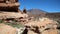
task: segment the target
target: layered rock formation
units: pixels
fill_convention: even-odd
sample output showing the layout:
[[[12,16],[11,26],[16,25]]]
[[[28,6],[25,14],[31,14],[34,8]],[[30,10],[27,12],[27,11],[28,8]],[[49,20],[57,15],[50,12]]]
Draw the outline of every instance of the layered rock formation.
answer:
[[[0,0],[0,11],[15,11],[13,12],[17,11],[16,12],[18,11],[18,7],[21,5],[18,3],[18,0]]]
[[[4,17],[5,18],[10,17],[11,19],[13,15],[15,17],[17,17],[12,14],[16,14],[11,12],[18,12],[18,10],[21,11],[17,8],[21,5],[18,3],[18,0],[0,0],[0,17],[3,18]],[[11,14],[12,16],[10,16]]]
[[[26,17],[27,14],[23,14],[18,8],[20,5],[18,1],[19,0],[0,0],[0,17],[1,19],[10,18],[15,18]]]

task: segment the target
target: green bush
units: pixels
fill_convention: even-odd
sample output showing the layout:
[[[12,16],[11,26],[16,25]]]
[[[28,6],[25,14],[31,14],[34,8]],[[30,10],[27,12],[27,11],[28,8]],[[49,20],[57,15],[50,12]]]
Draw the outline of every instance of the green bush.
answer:
[[[0,23],[3,23],[5,21],[1,20],[0,19]]]

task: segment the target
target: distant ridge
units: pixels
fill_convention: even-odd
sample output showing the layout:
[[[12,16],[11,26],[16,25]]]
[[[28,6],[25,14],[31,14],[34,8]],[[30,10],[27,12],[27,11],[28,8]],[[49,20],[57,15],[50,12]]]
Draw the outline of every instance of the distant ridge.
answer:
[[[29,9],[31,10],[27,10],[28,15],[38,17],[38,16],[41,17],[42,16],[52,18],[60,18],[60,12],[55,12],[51,13],[44,11],[40,9]]]
[[[48,12],[38,9],[31,9],[26,11],[29,12],[33,14],[38,14],[42,13],[46,13]]]

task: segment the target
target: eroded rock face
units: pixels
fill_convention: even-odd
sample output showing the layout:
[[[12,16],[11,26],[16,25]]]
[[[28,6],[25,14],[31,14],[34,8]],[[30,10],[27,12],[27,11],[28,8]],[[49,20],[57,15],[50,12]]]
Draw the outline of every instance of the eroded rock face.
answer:
[[[21,11],[17,8],[21,5],[18,3],[18,0],[0,0],[0,18],[5,18],[3,19],[8,18],[17,18],[21,16],[18,16],[22,13],[16,13],[14,12],[19,12]]]
[[[47,34],[57,34],[58,33],[56,27],[57,29],[57,22],[48,18],[41,18],[40,21],[32,21],[25,24],[26,27],[27,25],[28,34],[32,33],[37,34],[45,34],[43,33]],[[56,33],[54,33],[54,32],[55,32]]]
[[[28,15],[26,14],[21,14],[21,12],[18,13],[14,12],[1,12],[0,14],[0,18],[5,18],[3,19],[8,18],[17,18],[24,17],[28,17]]]
[[[18,0],[0,0],[0,11],[9,11],[7,12],[12,11],[10,12],[15,11],[13,12],[18,12],[18,8],[20,5],[18,2]]]
[[[16,29],[10,26],[4,24],[0,24],[0,34],[16,34],[17,33]]]

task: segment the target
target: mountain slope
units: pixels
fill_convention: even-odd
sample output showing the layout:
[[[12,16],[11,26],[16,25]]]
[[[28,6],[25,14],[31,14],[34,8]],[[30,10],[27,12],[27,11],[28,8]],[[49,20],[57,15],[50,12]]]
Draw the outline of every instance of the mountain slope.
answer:
[[[44,11],[39,9],[29,9],[31,10],[27,10],[27,13],[31,16],[44,16],[47,12]]]
[[[38,9],[29,9],[31,10],[26,10],[29,12],[33,14],[35,14],[46,13],[45,11]]]

